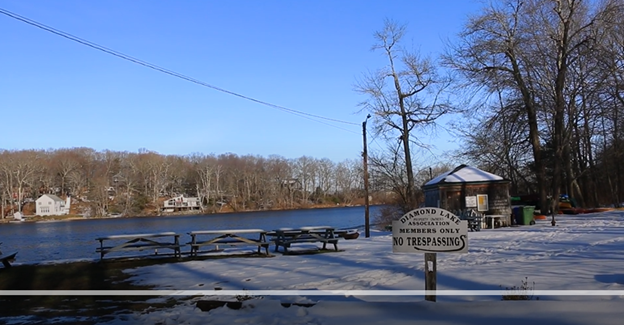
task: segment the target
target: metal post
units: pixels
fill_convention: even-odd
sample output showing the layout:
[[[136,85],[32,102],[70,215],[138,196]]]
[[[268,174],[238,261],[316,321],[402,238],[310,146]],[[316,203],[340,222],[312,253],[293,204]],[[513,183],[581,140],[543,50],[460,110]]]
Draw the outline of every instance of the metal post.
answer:
[[[427,293],[424,300],[436,302],[436,296],[435,292],[437,284],[437,257],[436,253],[425,253],[425,289]]]
[[[363,132],[363,163],[364,179],[365,201],[365,237],[368,238],[370,237],[370,231],[369,210],[369,190],[368,186],[369,180],[368,181],[367,154],[367,145],[366,130],[366,126],[367,120],[371,117],[370,113],[362,124]]]

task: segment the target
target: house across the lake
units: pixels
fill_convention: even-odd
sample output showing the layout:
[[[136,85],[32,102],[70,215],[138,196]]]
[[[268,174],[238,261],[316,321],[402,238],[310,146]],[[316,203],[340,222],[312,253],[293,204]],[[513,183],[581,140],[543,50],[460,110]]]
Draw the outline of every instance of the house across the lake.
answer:
[[[55,215],[65,215],[69,214],[70,206],[71,201],[69,196],[64,200],[55,195],[51,194],[44,194],[35,201],[36,207],[36,215],[44,216]]]
[[[163,211],[167,212],[171,212],[185,210],[199,210],[201,207],[200,198],[194,197],[184,197],[183,195],[179,195],[179,196],[168,199],[163,202]]]

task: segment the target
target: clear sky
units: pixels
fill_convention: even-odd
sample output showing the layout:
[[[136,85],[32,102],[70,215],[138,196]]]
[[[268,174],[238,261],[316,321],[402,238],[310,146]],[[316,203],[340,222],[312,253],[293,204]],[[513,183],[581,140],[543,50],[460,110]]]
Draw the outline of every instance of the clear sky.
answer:
[[[382,28],[385,17],[407,25],[407,41],[423,55],[437,56],[442,50],[444,42],[455,37],[469,14],[477,13],[482,4],[474,0],[419,1],[415,0],[367,1],[145,1],[86,1],[60,0],[40,1],[0,0],[0,8],[91,42],[222,89],[293,110],[351,123],[341,123],[310,117],[306,118],[168,75],[91,48],[1,14],[0,21],[0,149],[52,149],[78,147],[135,152],[142,147],[163,154],[187,155],[196,152],[206,153],[268,156],[274,154],[290,158],[308,156],[334,160],[359,159],[362,148],[362,122],[367,114],[356,112],[363,97],[353,90],[356,79],[368,70],[374,70],[387,63],[381,53],[370,51],[373,32]],[[431,142],[439,150],[452,148],[454,140],[442,135]]]

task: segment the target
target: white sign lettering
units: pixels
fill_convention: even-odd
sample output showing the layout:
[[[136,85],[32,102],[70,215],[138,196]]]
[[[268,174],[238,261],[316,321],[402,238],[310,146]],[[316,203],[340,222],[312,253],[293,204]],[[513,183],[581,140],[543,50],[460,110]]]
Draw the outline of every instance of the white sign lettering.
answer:
[[[393,253],[426,253],[451,252],[464,253],[468,251],[467,230],[467,222],[460,219],[449,211],[438,208],[419,208],[411,211],[407,213],[398,220],[393,222],[392,228],[393,234]]]

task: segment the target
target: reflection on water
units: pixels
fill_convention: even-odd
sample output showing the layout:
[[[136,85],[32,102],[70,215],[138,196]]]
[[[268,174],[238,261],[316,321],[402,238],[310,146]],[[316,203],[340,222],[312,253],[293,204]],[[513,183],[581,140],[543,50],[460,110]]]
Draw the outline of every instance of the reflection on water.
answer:
[[[194,230],[250,228],[258,228],[268,230],[287,227],[294,228],[305,226],[332,226],[339,229],[363,228],[364,220],[364,207],[343,207],[339,208],[281,211],[271,211],[219,214],[199,216],[179,216],[140,218],[87,219],[83,220],[52,222],[0,224],[0,242],[5,253],[18,251],[16,264],[28,264],[64,260],[93,260],[100,257],[95,251],[99,244],[94,238],[113,235],[141,233],[174,232],[182,234],[181,243],[188,242],[187,233]],[[379,207],[373,206],[370,210],[371,222]]]

